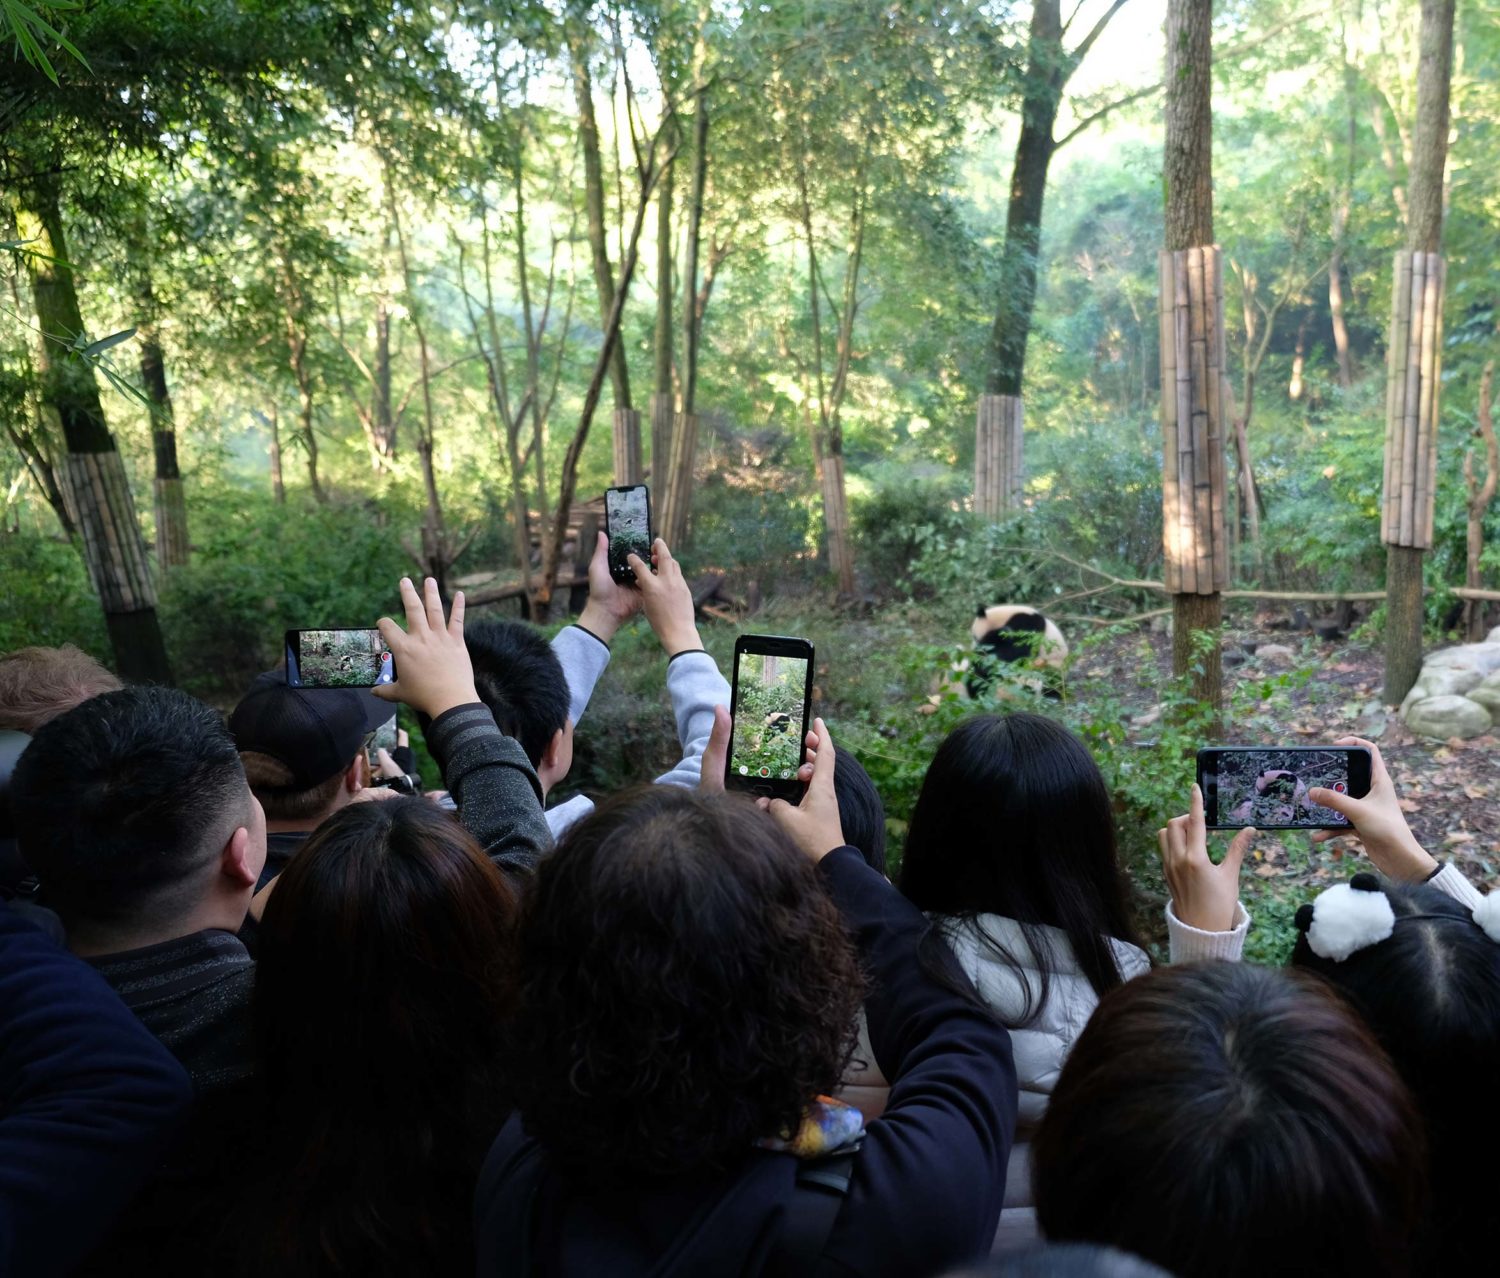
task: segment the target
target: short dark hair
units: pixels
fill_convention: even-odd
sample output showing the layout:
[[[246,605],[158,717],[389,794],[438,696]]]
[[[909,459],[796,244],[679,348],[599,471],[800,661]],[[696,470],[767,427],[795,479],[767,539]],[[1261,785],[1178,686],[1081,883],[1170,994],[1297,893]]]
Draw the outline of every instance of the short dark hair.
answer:
[[[573,1177],[597,1183],[686,1176],[736,1166],[758,1139],[794,1132],[811,1100],[836,1088],[850,1053],[864,985],[854,948],[810,861],[746,797],[648,785],[616,796],[574,826],[540,867],[522,910],[520,999],[510,1052],[518,1104],[526,1128]]]
[[[1294,950],[1292,963],[1324,977],[1362,1014],[1416,1098],[1426,1128],[1430,1158],[1429,1219],[1419,1242],[1418,1267],[1426,1273],[1484,1272],[1492,1262],[1491,1215],[1495,1177],[1475,1174],[1474,1154],[1500,1140],[1500,1114],[1491,1104],[1479,1103],[1455,1079],[1494,1079],[1500,1072],[1500,947],[1474,921],[1471,910],[1436,888],[1425,885],[1392,885],[1374,880],[1369,888],[1384,892],[1397,919],[1392,935],[1337,962],[1317,956],[1301,935]]]
[[[472,1271],[470,1208],[478,1166],[511,1106],[503,1075],[503,1023],[513,1005],[516,898],[506,879],[457,820],[420,797],[349,805],[323,823],[283,871],[258,931],[254,1018],[261,1072],[272,1116],[264,1203],[256,1203],[247,1273],[389,1272],[416,1253],[435,1272]]]
[[[1039,1221],[1048,1239],[1100,1242],[1135,1253],[1184,1278],[1271,1273],[1392,1275],[1409,1273],[1411,1237],[1423,1204],[1423,1140],[1412,1097],[1368,1028],[1322,981],[1305,973],[1218,962],[1157,969],[1105,995],[1067,1060],[1033,1145],[1033,1181]]]
[[[545,638],[532,627],[519,622],[485,620],[467,624],[464,637],[474,670],[476,688],[482,702],[490,709],[500,730],[518,741],[534,767],[539,767],[548,745],[567,722],[572,700],[560,661]]]
[[[1141,945],[1129,913],[1128,885],[1118,862],[1113,804],[1105,780],[1084,743],[1056,721],[1034,713],[979,714],[964,721],[943,741],[929,767],[909,823],[898,886],[903,894],[925,912],[965,920],[992,913],[1017,921],[1036,960],[1041,986],[1020,970],[1020,959],[993,945],[996,956],[1016,969],[1026,1000],[1016,1024],[1025,1025],[1047,1003],[1054,942],[1046,929],[1061,929],[1082,972],[1100,996],[1123,980],[1109,938]]]
[[[40,728],[17,765],[12,784],[12,808],[21,852],[41,880],[49,904],[64,916],[108,924],[143,919],[166,920],[194,899],[196,884],[237,826],[246,823],[252,801],[234,742],[218,714],[185,692],[163,687],[133,687],[93,697]]]
[[[843,833],[847,844],[857,849],[869,865],[883,876],[887,874],[885,811],[881,797],[870,775],[851,751],[841,748],[836,755],[834,784]]]

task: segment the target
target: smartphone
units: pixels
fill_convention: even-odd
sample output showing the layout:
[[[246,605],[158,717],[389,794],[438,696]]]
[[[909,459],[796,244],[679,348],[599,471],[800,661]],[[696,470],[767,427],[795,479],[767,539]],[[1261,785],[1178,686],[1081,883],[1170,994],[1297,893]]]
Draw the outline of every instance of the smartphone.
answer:
[[[1309,802],[1308,791],[1320,787],[1361,799],[1369,793],[1372,766],[1370,751],[1363,747],[1216,747],[1197,752],[1197,778],[1204,797],[1206,823],[1209,828],[1234,829],[1253,826],[1259,829],[1347,829],[1351,825],[1341,814]]]
[[[799,801],[805,788],[796,775],[804,757],[804,741],[809,727],[814,651],[812,643],[800,638],[773,636],[741,636],[735,643],[731,709],[732,731],[726,766],[725,788],[747,790],[759,795]]]
[[[396,713],[392,713],[391,717],[377,728],[372,735],[368,751],[369,762],[372,768],[378,767],[378,750],[383,749],[389,752],[396,750],[398,722]]]
[[[393,657],[377,629],[328,629],[288,630],[285,634],[287,684],[293,688],[358,688],[390,683],[395,677]]]
[[[651,522],[649,488],[644,484],[607,488],[605,496],[605,529],[609,547],[608,563],[612,579],[622,584],[634,583],[635,575],[626,558],[633,552],[649,565],[651,561]]]

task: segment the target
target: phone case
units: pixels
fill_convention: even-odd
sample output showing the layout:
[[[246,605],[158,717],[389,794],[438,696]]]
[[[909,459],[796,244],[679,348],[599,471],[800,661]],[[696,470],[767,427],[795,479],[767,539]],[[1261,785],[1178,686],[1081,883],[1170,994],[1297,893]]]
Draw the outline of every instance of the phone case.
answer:
[[[811,717],[811,697],[815,658],[813,644],[799,638],[780,636],[742,636],[735,644],[731,707],[732,729],[725,767],[725,788],[748,791],[764,797],[780,797],[798,803],[805,788],[795,775],[803,760],[803,744]],[[800,689],[801,721],[793,720],[787,682],[775,675],[764,677],[753,683],[743,678],[746,657],[783,658],[806,663]],[[749,704],[751,687],[769,689],[752,708]]]
[[[635,572],[625,562],[616,560],[614,550],[614,532],[610,511],[610,494],[640,491],[644,494],[647,527],[646,531],[647,549],[641,556],[650,565],[649,547],[653,535],[650,490],[647,484],[611,487],[605,491],[605,533],[609,545],[608,564],[612,579],[621,584],[632,584],[635,580]]]
[[[1320,786],[1362,797],[1368,793],[1372,766],[1369,751],[1359,747],[1317,746],[1257,746],[1253,747],[1209,747],[1198,751],[1195,774],[1204,797],[1205,823],[1210,829],[1235,830],[1252,826],[1259,830],[1347,830],[1350,823],[1335,815],[1323,820],[1319,814],[1329,811],[1311,803],[1307,792]],[[1346,759],[1342,769],[1333,764],[1324,777],[1315,759],[1302,766],[1298,756],[1341,755]],[[1245,767],[1225,766],[1237,756],[1245,760]],[[1254,760],[1256,756],[1290,756],[1277,760]],[[1278,762],[1284,766],[1266,767],[1265,762]]]

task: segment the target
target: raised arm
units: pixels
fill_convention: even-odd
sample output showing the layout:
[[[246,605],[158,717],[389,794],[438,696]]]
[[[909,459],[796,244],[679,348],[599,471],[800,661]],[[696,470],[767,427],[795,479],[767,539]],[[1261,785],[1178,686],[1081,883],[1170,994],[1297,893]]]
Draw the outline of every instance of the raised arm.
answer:
[[[375,687],[374,695],[405,703],[431,718],[425,736],[465,825],[492,859],[509,871],[527,873],[553,845],[543,813],[540,782],[519,743],[501,733],[475,689],[471,662],[463,640],[464,595],[456,593],[450,618],[445,620],[436,581],[428,578],[421,597],[409,579],[402,578],[401,591],[408,626],[405,631],[386,617],[378,625],[395,658],[396,683]]]
[[[844,842],[832,787],[834,748],[821,719],[812,733],[814,760],[807,791],[798,807],[773,800],[770,811],[811,858],[854,935],[871,982],[865,1005],[871,1043],[882,1070],[892,1082],[887,1109],[868,1129],[849,1188],[824,1253],[824,1273],[937,1272],[988,1253],[1003,1204],[1007,1162],[1016,1129],[1017,1087],[1009,1035],[973,996],[955,959],[933,936],[924,916]]]

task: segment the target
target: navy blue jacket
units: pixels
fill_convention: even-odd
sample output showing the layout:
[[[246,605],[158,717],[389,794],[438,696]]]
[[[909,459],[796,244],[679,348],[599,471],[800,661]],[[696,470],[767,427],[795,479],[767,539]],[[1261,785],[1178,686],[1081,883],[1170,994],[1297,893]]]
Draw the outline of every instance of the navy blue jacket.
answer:
[[[871,1124],[816,1273],[874,1278],[935,1274],[988,1253],[1003,1203],[1007,1159],[1016,1126],[1017,1087],[1008,1033],[977,1004],[958,993],[965,979],[950,954],[953,989],[934,979],[917,959],[928,925],[924,917],[852,849],[830,852],[818,869],[856,939],[872,986],[866,1004],[871,1042],[882,1072],[893,1081],[885,1116]],[[669,1185],[617,1185],[604,1192],[583,1192],[544,1164],[539,1179],[518,1169],[532,1147],[518,1117],[511,1119],[490,1151],[476,1195],[477,1272],[485,1278],[515,1273],[516,1237],[529,1230],[531,1274],[544,1278],[761,1274],[773,1260],[788,1199],[796,1192],[796,1161],[791,1154],[751,1150],[735,1173],[721,1177],[693,1176]],[[535,1185],[534,1203],[510,1185]]]
[[[0,905],[0,1273],[37,1278],[70,1272],[146,1179],[187,1114],[193,1097],[187,1073],[97,974],[20,916]]]

